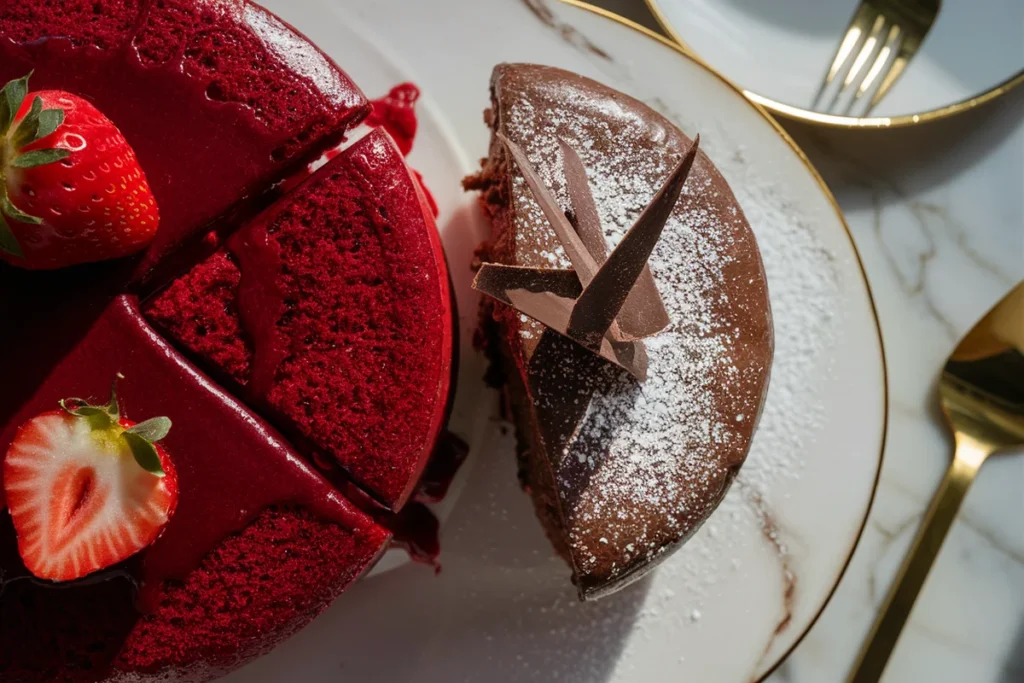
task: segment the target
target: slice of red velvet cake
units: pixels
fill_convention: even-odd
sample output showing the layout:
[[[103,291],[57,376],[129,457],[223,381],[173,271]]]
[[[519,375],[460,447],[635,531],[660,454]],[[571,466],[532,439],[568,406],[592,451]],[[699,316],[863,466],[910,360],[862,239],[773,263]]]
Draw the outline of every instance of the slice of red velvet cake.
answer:
[[[6,415],[0,438],[4,451],[26,419],[56,408],[58,398],[76,395],[103,397],[117,372],[125,376],[118,384],[122,408],[129,417],[168,416],[174,425],[162,442],[174,461],[181,493],[176,511],[156,542],[131,559],[59,589],[27,574],[14,547],[10,517],[0,512],[0,680],[26,682],[159,678],[174,681],[205,680],[261,653],[306,624],[376,560],[391,535],[348,502],[298,456],[279,435],[201,375],[145,324],[132,297],[117,297],[67,355],[51,369],[45,381],[34,387],[14,415]]]
[[[246,0],[109,0],[85,1],[0,0],[0,84],[34,71],[31,84],[37,89],[58,88],[86,98],[117,125],[136,153],[159,205],[162,227],[147,254],[141,275],[195,232],[247,196],[261,193],[283,174],[338,142],[346,130],[369,113],[369,103],[352,81],[319,50],[269,12]]]
[[[422,471],[444,420],[449,389],[452,351],[452,323],[447,272],[431,210],[391,137],[379,128],[347,148],[279,202],[237,232],[224,247],[145,304],[145,315],[204,365],[245,387],[244,393],[287,433],[298,435],[310,448],[333,457],[352,477],[390,509],[402,506]]]

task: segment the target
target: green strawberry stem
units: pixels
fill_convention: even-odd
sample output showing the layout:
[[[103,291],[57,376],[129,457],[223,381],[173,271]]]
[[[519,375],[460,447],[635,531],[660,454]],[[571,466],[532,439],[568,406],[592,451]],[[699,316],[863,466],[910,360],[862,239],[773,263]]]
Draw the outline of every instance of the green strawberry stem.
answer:
[[[90,405],[86,400],[72,397],[58,401],[61,408],[70,414],[87,420],[94,431],[110,433],[116,438],[122,439],[130,449],[137,464],[148,472],[158,477],[166,476],[154,444],[168,435],[172,423],[170,419],[164,416],[151,418],[125,429],[120,424],[119,406],[116,389],[117,380],[124,377],[118,372],[112,384],[110,400],[104,405]]]
[[[25,152],[23,148],[54,133],[64,121],[64,112],[60,109],[44,109],[41,98],[37,96],[33,99],[30,109],[12,131],[12,126],[28,92],[28,82],[31,72],[24,77],[10,81],[0,91],[0,166],[3,176],[0,182],[0,250],[19,259],[25,255],[7,221],[11,220],[31,224],[38,224],[42,222],[40,218],[26,214],[13,205],[8,196],[6,171],[10,168],[30,168],[60,161],[70,155],[70,151],[60,148],[38,149]]]

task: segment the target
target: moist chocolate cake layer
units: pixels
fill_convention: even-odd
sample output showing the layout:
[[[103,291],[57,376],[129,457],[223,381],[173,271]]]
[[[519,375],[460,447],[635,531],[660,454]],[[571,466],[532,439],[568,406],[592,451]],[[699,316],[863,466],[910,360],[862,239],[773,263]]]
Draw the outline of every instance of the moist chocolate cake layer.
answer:
[[[626,372],[509,307],[493,303],[493,318],[500,328],[500,350],[508,375],[526,485],[555,547],[569,560],[581,599],[596,598],[636,580],[691,536],[716,508],[746,456],[767,389],[773,346],[772,324],[765,275],[753,233],[726,182],[705,153],[699,152],[680,198],[648,263],[671,321],[663,332],[645,340],[650,358],[647,381],[640,383]],[[559,137],[582,158],[609,246],[614,248],[690,146],[692,141],[661,115],[639,101],[576,74],[544,66],[505,63],[493,70],[492,105],[485,118],[495,135],[480,173],[466,180],[466,188],[479,190],[494,231],[482,255],[492,262],[533,267],[570,268],[569,259],[497,133],[519,146],[572,221]]]

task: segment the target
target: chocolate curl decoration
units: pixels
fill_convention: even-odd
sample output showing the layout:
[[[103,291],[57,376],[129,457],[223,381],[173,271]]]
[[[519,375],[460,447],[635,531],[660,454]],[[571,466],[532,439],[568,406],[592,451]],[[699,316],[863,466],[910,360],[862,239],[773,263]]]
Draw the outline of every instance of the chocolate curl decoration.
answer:
[[[474,281],[473,288],[508,305],[628,371],[641,382],[647,378],[647,353],[640,339],[658,333],[670,322],[646,264],[680,195],[699,148],[699,135],[658,192],[610,255],[582,162],[569,145],[559,138],[569,198],[572,203],[575,225],[570,221],[517,144],[500,135],[573,265],[573,270],[537,268],[484,262]]]

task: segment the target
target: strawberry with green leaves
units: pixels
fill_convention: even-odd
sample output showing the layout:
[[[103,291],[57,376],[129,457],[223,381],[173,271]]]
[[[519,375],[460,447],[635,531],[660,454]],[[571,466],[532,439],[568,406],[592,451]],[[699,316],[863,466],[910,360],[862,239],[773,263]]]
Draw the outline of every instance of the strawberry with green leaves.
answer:
[[[173,514],[178,500],[177,476],[168,454],[158,443],[172,427],[168,417],[156,417],[137,424],[121,417],[115,387],[107,405],[91,405],[81,399],[66,399],[59,402],[61,408],[35,416],[19,428],[3,462],[3,487],[16,534],[19,551],[27,569],[37,577],[61,582],[75,579],[120,562],[155,542]]]
[[[7,83],[0,93],[0,260],[29,269],[49,269],[124,256],[138,251],[150,243],[159,225],[159,209],[132,148],[114,124],[90,103],[79,96],[59,90],[28,91],[28,76]]]

